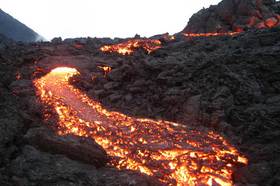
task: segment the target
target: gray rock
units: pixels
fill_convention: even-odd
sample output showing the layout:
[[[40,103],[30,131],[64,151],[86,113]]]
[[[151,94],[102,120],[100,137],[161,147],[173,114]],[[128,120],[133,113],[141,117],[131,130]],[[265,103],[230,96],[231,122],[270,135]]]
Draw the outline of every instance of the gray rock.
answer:
[[[119,86],[119,83],[113,82],[109,82],[105,84],[104,83],[104,87],[106,90],[110,90],[115,88]]]
[[[188,24],[182,32],[187,33],[199,33],[220,32],[224,33],[230,31],[242,31],[248,28],[268,28],[278,25],[280,19],[276,16],[278,12],[274,7],[277,3],[276,1],[269,3],[265,0],[264,1],[252,0],[245,0],[241,1],[231,0],[222,0],[218,5],[212,6],[206,9],[202,9],[191,17]]]
[[[31,80],[21,79],[23,80],[19,80],[12,82],[10,85],[11,90],[12,88],[13,93],[18,95],[21,96],[34,95],[34,93],[33,84]]]
[[[128,102],[132,100],[133,98],[134,97],[130,94],[128,94],[125,96],[125,100]]]
[[[184,114],[182,120],[184,120],[185,123],[193,124],[197,123],[197,122],[200,118],[200,111],[201,99],[201,95],[197,95],[189,98],[183,105],[183,112]]]
[[[266,180],[271,178],[272,173],[272,169],[269,163],[270,162],[264,162],[262,163],[252,164],[252,165],[242,168],[234,174],[235,178],[235,179],[240,180],[244,183],[249,183],[253,184],[256,183],[260,183]]]
[[[30,146],[25,146],[21,155],[16,158],[11,164],[9,168],[9,172],[13,177],[13,185],[30,186],[40,185],[47,186],[53,185],[66,186],[72,185],[75,186],[86,186],[90,185],[105,186],[118,186],[123,185],[140,186],[156,186],[161,184],[149,177],[135,172],[129,171],[120,171],[113,169],[107,168],[97,169],[93,166],[74,161],[65,157],[62,155],[55,155],[43,152],[41,152]]]
[[[93,89],[92,94],[99,97],[103,95],[105,92],[104,90],[94,90]]]
[[[56,37],[52,39],[51,42],[55,44],[61,44],[62,42],[62,38],[60,37]]]
[[[44,128],[33,128],[35,129],[30,129],[24,137],[29,144],[34,146],[44,151],[57,154],[62,154],[72,159],[81,161],[83,162],[92,164],[98,167],[103,166],[107,163],[108,159],[105,151],[91,138],[80,137],[71,135],[62,136],[58,136],[48,129]]]
[[[113,94],[109,96],[109,99],[111,102],[115,102],[121,99],[122,95],[118,94]]]

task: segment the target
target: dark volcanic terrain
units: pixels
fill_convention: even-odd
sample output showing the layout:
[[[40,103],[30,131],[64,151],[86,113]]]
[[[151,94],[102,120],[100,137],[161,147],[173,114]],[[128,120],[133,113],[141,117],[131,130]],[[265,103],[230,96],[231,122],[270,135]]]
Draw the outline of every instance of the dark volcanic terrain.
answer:
[[[210,128],[223,135],[243,153],[249,158],[249,166],[241,167],[234,175],[234,181],[239,184],[276,185],[279,181],[280,151],[279,138],[280,132],[279,125],[280,99],[279,95],[280,87],[280,28],[275,28],[270,30],[252,31],[235,36],[226,36],[202,38],[187,38],[165,44],[162,48],[149,54],[140,49],[130,56],[125,56],[113,53],[107,55],[99,50],[102,40],[88,39],[84,42],[79,41],[55,43],[41,43],[25,45],[5,44],[1,49],[0,67],[1,79],[1,105],[0,109],[1,115],[1,150],[1,185],[50,185],[54,184],[63,185],[127,185],[131,184],[150,185],[151,180],[136,173],[125,171],[120,172],[109,168],[94,168],[104,166],[106,160],[104,152],[98,148],[94,149],[88,147],[92,142],[80,141],[71,137],[64,139],[54,138],[48,132],[44,133],[36,128],[44,126],[42,106],[36,96],[32,81],[58,66],[68,66],[77,68],[82,74],[71,80],[73,84],[95,100],[99,100],[106,108],[139,117],[159,118],[194,126],[203,126]],[[112,70],[105,76],[101,67],[110,66]],[[88,160],[84,158],[85,154],[92,154],[90,166]],[[78,147],[80,153],[72,155]],[[69,147],[69,143],[77,145]],[[97,159],[98,164],[93,161]]]
[[[91,138],[70,135],[62,136],[56,134],[58,120],[57,115],[46,120],[46,107],[40,100],[33,81],[45,75],[56,67],[72,67],[77,69],[81,74],[70,79],[71,84],[93,99],[101,103],[107,110],[120,112],[132,117],[147,118],[177,122],[190,127],[209,129],[224,137],[242,154],[246,156],[249,161],[248,166],[240,165],[235,167],[232,177],[234,185],[279,185],[280,177],[280,27],[261,29],[253,29],[231,36],[199,37],[186,37],[179,34],[173,39],[168,39],[166,35],[158,36],[161,42],[161,48],[149,53],[142,48],[137,49],[130,55],[123,55],[112,52],[102,52],[100,48],[108,44],[118,43],[122,40],[87,38],[63,40],[56,38],[52,42],[32,43],[28,44],[16,43],[0,35],[0,172],[0,185],[40,186],[55,185],[106,185],[110,186],[127,185],[162,185],[155,178],[129,170],[119,170],[108,165],[109,157],[104,149]]]
[[[190,18],[188,25],[184,28],[183,33],[194,33],[217,32],[227,32],[231,31],[234,32],[238,32],[246,30],[250,28],[271,28],[277,25],[280,25],[280,1],[276,2],[275,0],[224,0],[217,5],[211,6],[209,8],[201,10]]]

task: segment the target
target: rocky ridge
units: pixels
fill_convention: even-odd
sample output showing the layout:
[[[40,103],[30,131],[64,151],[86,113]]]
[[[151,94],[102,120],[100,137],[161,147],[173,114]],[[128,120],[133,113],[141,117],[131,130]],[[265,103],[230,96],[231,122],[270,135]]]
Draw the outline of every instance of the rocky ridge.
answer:
[[[270,28],[280,24],[280,2],[273,0],[224,0],[217,5],[201,10],[190,18],[189,22],[182,32],[187,33],[194,33],[223,32],[238,32],[250,29],[251,28]]]

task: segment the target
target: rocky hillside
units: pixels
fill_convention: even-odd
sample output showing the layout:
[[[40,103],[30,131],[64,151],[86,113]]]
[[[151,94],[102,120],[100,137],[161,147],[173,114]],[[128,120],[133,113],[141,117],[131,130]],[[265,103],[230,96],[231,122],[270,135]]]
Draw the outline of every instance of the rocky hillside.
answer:
[[[233,181],[240,185],[278,185],[280,174],[279,144],[280,98],[279,76],[280,68],[279,62],[280,46],[280,28],[268,30],[247,32],[233,37],[229,36],[202,38],[182,38],[164,44],[162,48],[149,54],[140,49],[130,56],[125,56],[113,53],[109,54],[102,53],[99,49],[104,41],[93,39],[74,40],[70,42],[59,42],[28,45],[18,45],[12,44],[0,49],[0,73],[3,77],[0,81],[0,145],[1,160],[0,165],[0,185],[70,185],[154,185],[159,184],[154,179],[132,171],[119,171],[105,164],[109,160],[103,149],[90,138],[78,138],[74,136],[57,136],[45,126],[50,126],[55,130],[55,120],[45,123],[44,118],[43,106],[37,96],[32,81],[58,66],[69,66],[77,68],[82,74],[72,80],[73,85],[84,92],[93,99],[101,102],[107,109],[117,111],[135,117],[155,118],[179,122],[188,126],[209,128],[224,136],[249,159],[249,165],[245,167],[238,167],[233,176]],[[111,67],[111,71],[106,74],[99,66]]]
[[[210,8],[200,10],[199,12],[193,15],[190,19],[188,24],[182,32],[189,33],[196,33],[219,32],[229,32],[227,31],[237,32],[245,30],[249,28],[268,28],[273,27],[280,24],[280,2],[273,0],[225,0],[215,6],[210,6]]]
[[[1,34],[15,41],[30,42],[35,42],[43,39],[41,36],[34,31],[14,18],[0,9],[0,34]]]
[[[188,135],[188,128],[195,128],[201,132],[211,130],[223,137],[250,161],[247,165],[235,164],[231,181],[237,186],[256,185],[279,185],[280,179],[280,60],[280,26],[272,28],[253,29],[234,35],[225,35],[213,37],[188,37],[178,34],[175,38],[165,35],[154,38],[160,40],[153,51],[136,46],[148,39],[137,37],[137,45],[125,40],[133,51],[128,55],[116,53],[117,49],[112,52],[101,51],[101,47],[110,48],[109,45],[124,41],[120,39],[113,40],[109,39],[85,38],[70,39],[63,41],[59,38],[43,43],[16,43],[0,34],[0,179],[0,185],[11,186],[63,185],[132,186],[148,186],[165,185],[154,177],[129,170],[120,170],[109,164],[110,158],[107,151],[97,144],[98,139],[73,134],[59,135],[58,115],[39,98],[39,93],[34,84],[34,80],[42,77],[57,67],[74,67],[81,73],[70,79],[71,86],[73,86],[93,100],[100,102],[103,107],[109,111],[116,111],[135,118],[148,118],[176,122],[188,127],[182,127]],[[205,20],[205,16],[211,12],[209,19],[217,20],[230,31],[234,31],[233,25],[245,25],[238,22],[240,13],[234,13],[232,25],[217,17],[223,6],[229,7],[230,2],[235,2],[234,7],[256,6],[251,2],[258,2],[262,8],[257,7],[264,19],[258,20],[258,24],[279,14],[276,1],[235,1],[225,0],[218,5],[202,11],[191,19],[188,29],[197,29],[199,25],[192,27],[192,20]],[[213,29],[209,25],[193,32],[222,31]],[[176,140],[166,129],[165,135]],[[212,152],[209,144],[205,150]],[[251,11],[245,18],[251,17]],[[118,133],[110,133],[112,137]],[[212,180],[213,186],[218,184]],[[198,166],[197,171],[203,171]],[[195,153],[192,158],[198,157]],[[133,151],[137,152],[136,146]]]

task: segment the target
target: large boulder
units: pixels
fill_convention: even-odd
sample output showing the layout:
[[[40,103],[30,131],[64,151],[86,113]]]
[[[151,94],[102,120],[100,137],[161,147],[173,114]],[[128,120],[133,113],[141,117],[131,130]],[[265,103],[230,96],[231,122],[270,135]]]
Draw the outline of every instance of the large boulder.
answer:
[[[83,162],[92,164],[98,167],[104,166],[107,162],[108,158],[106,153],[92,138],[80,137],[72,135],[59,136],[50,130],[45,128],[35,128],[28,131],[28,132],[24,137],[29,144],[34,146],[44,151],[56,154],[62,154],[72,159],[81,161]]]
[[[62,155],[57,155],[39,151],[33,147],[28,145],[23,148],[22,154],[13,160],[6,174],[12,175],[12,181],[11,185],[30,186],[40,185],[45,186],[55,185],[64,186],[74,185],[81,186],[95,185],[98,186],[118,186],[122,185],[137,186],[155,186],[160,185],[158,182],[153,180],[153,178],[134,172],[125,170],[123,171],[119,171],[115,169],[109,168],[96,169],[94,166],[74,161]],[[4,183],[5,180],[1,181],[0,179],[0,183]]]

